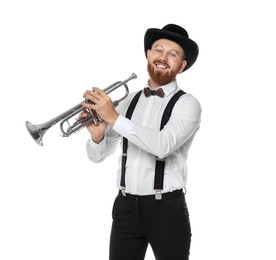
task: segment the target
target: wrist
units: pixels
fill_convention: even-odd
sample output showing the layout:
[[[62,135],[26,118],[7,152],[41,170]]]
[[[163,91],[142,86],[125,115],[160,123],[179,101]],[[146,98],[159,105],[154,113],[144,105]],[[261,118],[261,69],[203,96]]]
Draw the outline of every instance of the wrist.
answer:
[[[113,126],[117,120],[119,116],[119,115],[116,111],[112,116],[111,118],[110,116],[110,119],[108,123],[109,125]]]
[[[104,136],[102,135],[100,136],[91,136],[91,140],[95,143],[98,144],[104,139]]]

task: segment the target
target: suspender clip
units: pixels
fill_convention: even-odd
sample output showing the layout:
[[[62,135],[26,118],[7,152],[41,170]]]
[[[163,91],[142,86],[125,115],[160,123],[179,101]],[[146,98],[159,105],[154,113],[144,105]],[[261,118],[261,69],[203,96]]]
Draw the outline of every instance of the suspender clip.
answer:
[[[156,190],[155,197],[156,200],[162,200],[162,194],[161,190]]]
[[[158,157],[156,157],[156,161],[165,162],[165,158],[162,158],[162,159]]]
[[[121,190],[122,195],[125,197],[126,197],[125,187],[122,187]]]

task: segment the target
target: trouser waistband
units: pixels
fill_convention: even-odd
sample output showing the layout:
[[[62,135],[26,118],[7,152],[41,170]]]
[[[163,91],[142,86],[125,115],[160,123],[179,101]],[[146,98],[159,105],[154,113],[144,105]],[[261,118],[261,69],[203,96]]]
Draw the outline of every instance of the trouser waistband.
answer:
[[[133,200],[146,201],[151,201],[156,200],[156,194],[154,195],[134,195],[129,193],[125,193],[125,196],[123,195],[121,190],[119,190],[119,194],[118,195],[127,199]],[[162,195],[160,199],[165,200],[173,199],[178,197],[185,193],[183,193],[183,189],[179,190],[176,190],[172,192],[162,193]]]

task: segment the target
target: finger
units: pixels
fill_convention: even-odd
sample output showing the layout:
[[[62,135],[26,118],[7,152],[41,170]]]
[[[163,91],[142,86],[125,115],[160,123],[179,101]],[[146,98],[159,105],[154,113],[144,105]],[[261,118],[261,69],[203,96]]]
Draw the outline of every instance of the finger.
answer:
[[[83,110],[80,114],[79,112],[79,117],[84,118],[85,116],[86,118],[89,113],[87,110]]]
[[[109,97],[108,96],[105,92],[105,91],[96,87],[93,87],[92,90],[94,92],[95,96],[96,97],[100,98],[101,97],[105,99]]]
[[[91,101],[90,103],[94,103],[94,104],[99,102],[100,98],[100,96],[92,91],[86,91],[83,96],[84,98]]]
[[[89,112],[87,110],[83,110],[80,114],[79,112],[78,118],[75,119],[77,120],[81,120],[85,118],[89,115]]]
[[[92,91],[96,93],[102,93],[100,94],[105,93],[102,89],[96,87],[92,87]]]
[[[89,109],[94,109],[95,105],[94,101],[93,103],[83,102],[82,101],[81,105],[86,108]]]

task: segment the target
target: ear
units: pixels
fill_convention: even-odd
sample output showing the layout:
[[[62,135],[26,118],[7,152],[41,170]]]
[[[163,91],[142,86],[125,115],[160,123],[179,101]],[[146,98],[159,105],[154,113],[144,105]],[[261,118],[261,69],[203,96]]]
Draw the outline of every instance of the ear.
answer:
[[[150,51],[150,49],[148,49],[146,55],[147,53],[147,59],[149,59]]]
[[[182,60],[182,62],[178,73],[181,73],[183,71],[187,64],[187,61],[186,60]]]

